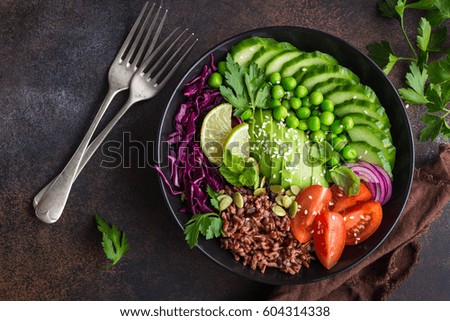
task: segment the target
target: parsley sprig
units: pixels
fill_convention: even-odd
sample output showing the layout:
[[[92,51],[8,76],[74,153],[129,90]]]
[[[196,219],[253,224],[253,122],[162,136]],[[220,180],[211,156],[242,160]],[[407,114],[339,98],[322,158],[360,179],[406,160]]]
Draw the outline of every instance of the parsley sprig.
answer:
[[[239,116],[247,110],[251,108],[254,112],[255,107],[262,108],[264,109],[269,107],[270,93],[270,85],[265,80],[264,74],[258,67],[256,63],[251,63],[248,68],[236,64],[230,54],[228,54],[226,60],[225,85],[219,87],[221,94],[235,109],[234,115]]]
[[[384,0],[377,4],[381,15],[398,20],[403,34],[411,52],[411,56],[403,57],[395,54],[389,42],[384,40],[380,42],[368,45],[369,56],[388,74],[399,61],[405,61],[409,63],[409,70],[406,75],[405,80],[407,87],[398,89],[400,94],[405,103],[413,105],[425,105],[427,109],[426,113],[422,115],[421,119],[425,126],[421,131],[419,141],[435,140],[441,133],[446,139],[450,139],[450,125],[449,121],[450,109],[450,52],[444,47],[448,32],[447,27],[442,23],[450,18],[450,0],[422,0],[410,3],[405,0]],[[427,11],[426,16],[420,18],[415,45],[410,39],[404,25],[404,17],[405,11],[410,9],[418,9]],[[430,63],[430,54],[437,54],[442,56]]]
[[[102,268],[106,269],[111,268],[118,263],[125,253],[129,251],[129,246],[127,238],[124,232],[120,231],[116,226],[110,225],[103,220],[98,214],[95,217],[97,224],[97,228],[102,234],[102,246],[107,258],[112,262]]]

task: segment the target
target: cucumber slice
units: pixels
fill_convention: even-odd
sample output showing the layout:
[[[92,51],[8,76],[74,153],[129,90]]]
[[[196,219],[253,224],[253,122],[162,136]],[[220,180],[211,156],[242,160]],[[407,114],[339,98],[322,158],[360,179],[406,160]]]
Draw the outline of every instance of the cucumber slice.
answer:
[[[384,155],[389,163],[391,167],[393,167],[395,160],[396,149],[393,145],[391,139],[382,132],[378,130],[373,129],[363,125],[356,125],[351,129],[347,131],[347,132],[352,142],[362,141],[367,143],[377,149],[381,151]]]
[[[252,59],[252,61],[256,63],[261,70],[265,70],[265,67],[268,61],[274,57],[285,51],[292,50],[297,50],[294,46],[289,43],[285,42],[281,42],[261,48],[258,52],[256,52]]]
[[[346,85],[350,83],[347,79],[339,78],[332,78],[324,82],[322,82],[315,85],[311,90],[311,92],[314,91],[318,91],[325,95],[337,87],[342,85]]]
[[[345,115],[348,116],[352,118],[354,122],[355,125],[362,125],[367,126],[375,130],[378,130],[382,132],[392,140],[392,137],[389,128],[385,126],[382,122],[377,119],[371,117],[367,115],[359,113],[354,113],[353,114],[349,114]]]
[[[383,152],[374,147],[370,145],[366,142],[359,141],[357,142],[348,142],[348,146],[354,147],[359,156],[358,158],[362,160],[367,162],[376,164],[382,167],[389,175],[392,179],[392,167],[386,158]]]
[[[270,38],[253,37],[243,40],[237,44],[231,49],[230,53],[234,61],[238,64],[242,66],[246,66],[249,64],[256,52],[260,50],[261,48],[276,44],[277,42]]]
[[[349,114],[356,114],[354,113],[365,115],[376,119],[382,123],[387,129],[391,127],[389,119],[384,109],[381,105],[364,100],[356,99],[352,99],[344,102],[335,106],[334,112],[336,116],[342,118]]]
[[[343,79],[348,80],[349,84],[348,86],[359,83],[359,77],[354,74],[353,72],[346,68],[339,65],[322,65],[313,68],[309,68],[309,69],[303,76],[301,80],[301,84],[306,87],[310,91],[316,85],[320,83],[329,81],[332,78],[339,78]]]
[[[285,63],[297,57],[302,54],[302,52],[298,50],[289,50],[291,51],[286,51],[281,53],[273,58],[267,62],[265,69],[265,73],[266,77],[275,72],[279,72],[282,68]]]
[[[317,51],[312,52],[306,52],[299,56],[291,60],[284,65],[280,73],[283,78],[292,76],[299,71],[306,71],[309,67],[319,65],[337,65],[337,60],[333,57],[327,54]]]
[[[342,103],[349,100],[356,99],[365,100],[374,103],[379,103],[378,98],[375,93],[370,87],[360,84],[350,84],[346,85],[339,86],[327,93],[326,98],[332,100],[335,105]]]

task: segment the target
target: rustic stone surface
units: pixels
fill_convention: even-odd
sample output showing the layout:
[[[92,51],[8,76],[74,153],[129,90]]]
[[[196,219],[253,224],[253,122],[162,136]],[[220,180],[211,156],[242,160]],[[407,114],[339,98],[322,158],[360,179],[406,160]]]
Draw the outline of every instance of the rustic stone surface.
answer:
[[[41,223],[34,215],[30,201],[38,191],[63,168],[85,133],[107,90],[106,76],[110,63],[138,13],[144,1],[77,1],[71,2],[6,0],[0,2],[0,96],[2,100],[0,111],[0,261],[0,300],[105,300],[264,299],[272,287],[247,281],[222,269],[196,250],[189,251],[180,231],[163,203],[156,174],[149,166],[139,168],[136,153],[124,159],[130,162],[130,168],[101,169],[100,164],[105,158],[99,150],[77,180],[62,218],[54,226]],[[155,141],[159,117],[176,83],[199,55],[218,43],[238,33],[254,28],[275,25],[295,25],[319,29],[344,39],[364,52],[366,44],[387,38],[393,42],[400,53],[407,50],[396,22],[376,15],[376,0],[364,1],[279,1],[276,5],[270,1],[194,1],[168,0],[163,4],[170,9],[166,32],[178,25],[187,27],[198,35],[200,41],[169,85],[154,100],[136,105],[110,134],[109,140],[126,141],[125,154],[130,146]],[[394,293],[392,299],[421,300],[450,300],[448,243],[450,209],[448,205],[443,215],[422,238],[422,261],[414,270],[411,277]],[[94,216],[98,213],[127,232],[131,250],[113,270],[104,271],[97,268],[106,262],[100,245],[101,237],[95,228]],[[423,164],[437,156],[438,143],[416,143],[417,165]],[[408,111],[416,137],[421,127],[419,115],[424,111],[411,107]],[[127,97],[121,94],[106,115],[110,119]],[[400,69],[390,76],[395,85],[400,86],[404,70]],[[416,29],[416,16],[406,20],[413,23],[411,30]]]

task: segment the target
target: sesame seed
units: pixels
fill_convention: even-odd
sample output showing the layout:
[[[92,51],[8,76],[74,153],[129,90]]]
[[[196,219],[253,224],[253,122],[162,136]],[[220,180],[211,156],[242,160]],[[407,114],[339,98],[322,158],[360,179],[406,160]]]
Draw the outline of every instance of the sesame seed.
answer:
[[[352,220],[353,218],[354,220],[354,216],[353,216],[348,217]]]
[[[305,209],[304,214],[307,215],[308,214],[308,210]]]
[[[307,198],[312,199],[312,196],[310,195],[307,196],[309,197]]]
[[[357,233],[353,233],[353,236],[356,237],[357,235]]]
[[[332,220],[336,220],[336,216],[334,215],[332,215]]]
[[[302,71],[307,71],[307,68],[304,67],[303,66]]]

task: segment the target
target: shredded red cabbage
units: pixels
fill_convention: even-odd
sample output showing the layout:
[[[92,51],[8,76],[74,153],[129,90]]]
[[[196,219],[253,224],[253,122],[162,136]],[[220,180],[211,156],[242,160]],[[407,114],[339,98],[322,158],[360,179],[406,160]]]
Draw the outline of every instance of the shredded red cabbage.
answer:
[[[200,75],[186,84],[183,93],[187,100],[180,105],[173,124],[175,131],[169,135],[168,139],[169,149],[168,161],[170,169],[170,181],[164,175],[159,167],[156,167],[157,172],[161,175],[170,192],[174,195],[184,194],[184,205],[181,211],[193,214],[213,212],[215,210],[209,206],[209,198],[206,192],[207,186],[211,186],[216,191],[222,189],[224,185],[223,178],[217,168],[209,162],[201,150],[199,139],[199,135],[201,122],[207,112],[222,102],[223,99],[218,89],[211,89],[207,84],[207,79],[212,72],[217,70],[214,64],[214,59],[212,55],[210,57],[210,65],[205,65]]]

